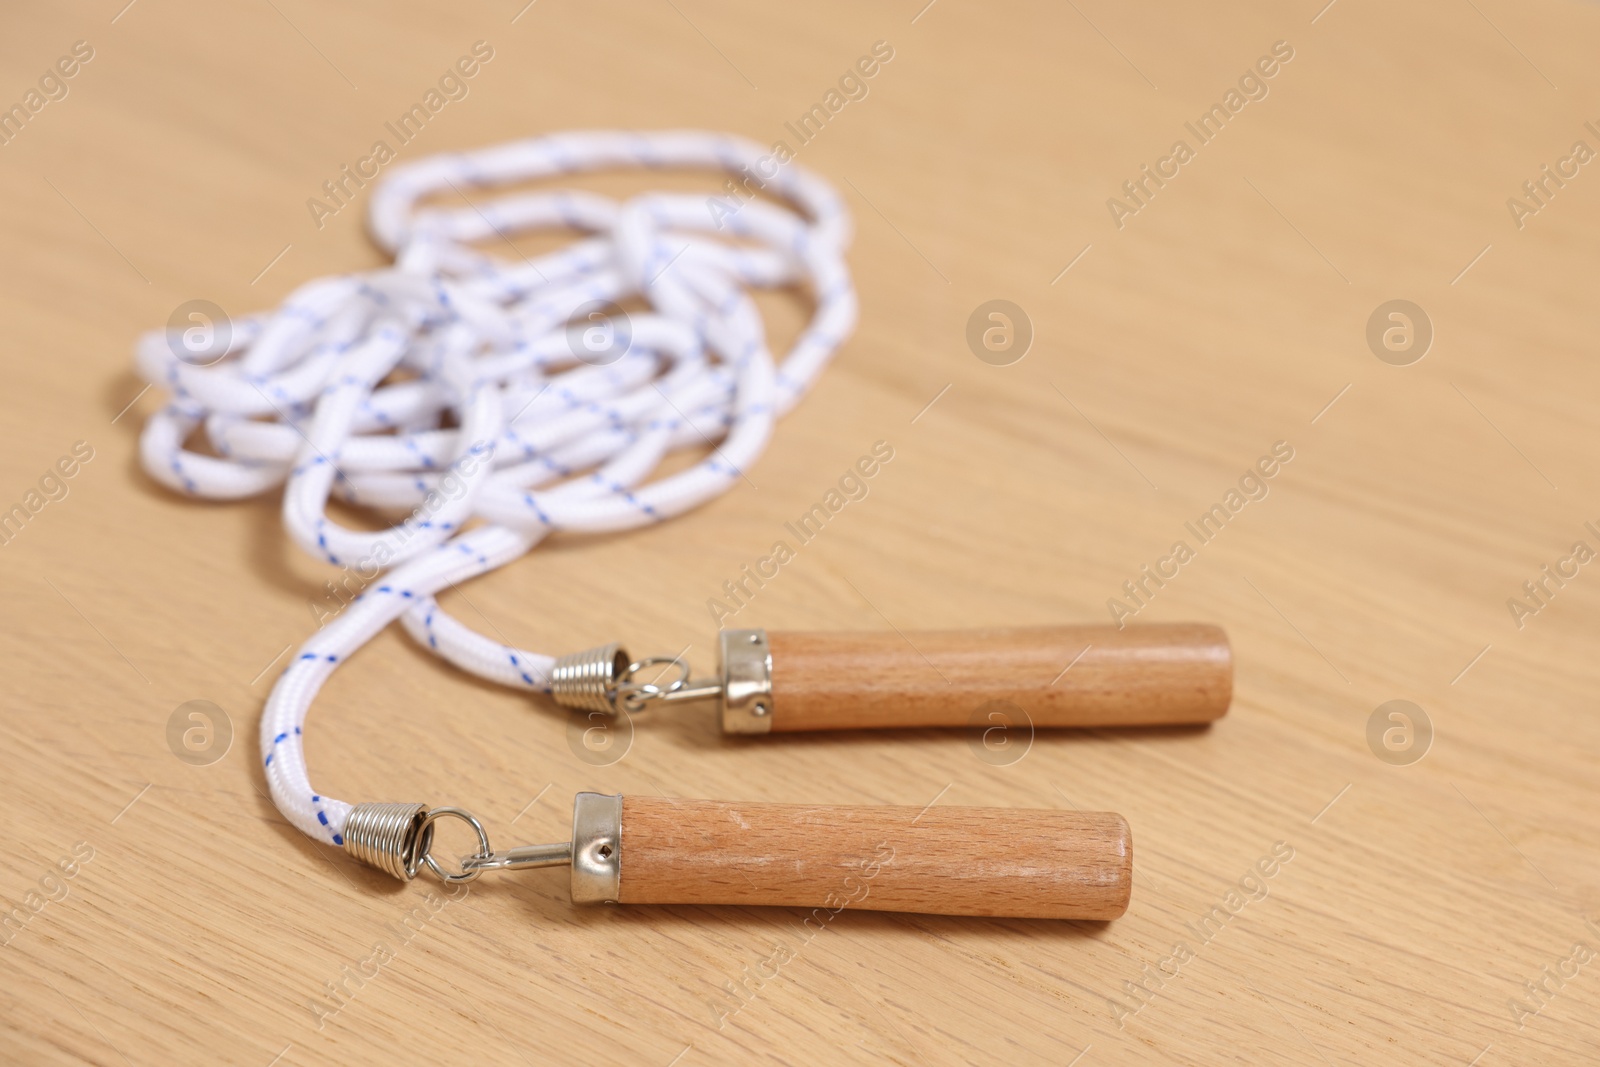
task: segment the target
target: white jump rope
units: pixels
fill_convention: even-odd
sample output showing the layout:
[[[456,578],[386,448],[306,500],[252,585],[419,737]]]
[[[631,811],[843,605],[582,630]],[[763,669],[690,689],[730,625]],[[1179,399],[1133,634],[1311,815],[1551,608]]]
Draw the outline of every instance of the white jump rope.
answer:
[[[492,641],[443,612],[433,594],[518,559],[553,530],[614,531],[663,521],[726,492],[764,449],[775,419],[792,408],[854,326],[858,303],[842,256],[850,238],[850,216],[829,184],[791,162],[780,166],[754,142],[716,134],[579,132],[548,136],[399,166],[371,191],[370,226],[394,267],[310,282],[274,310],[234,320],[225,346],[184,348],[184,335],[171,329],[146,334],[137,349],[139,371],[173,395],[145,426],[140,451],[147,472],[175,490],[202,497],[237,500],[284,486],[283,521],[290,535],[307,553],[368,579],[363,594],[299,648],[273,688],[261,718],[261,756],[274,802],[296,828],[340,846],[349,805],[311,787],[301,740],[306,713],[320,688],[342,662],[397,617],[418,642],[460,668],[509,687],[548,692],[553,657]],[[725,171],[732,179],[725,197],[653,193],[620,202],[582,191],[513,192],[477,206],[421,206],[422,198],[567,174],[615,168],[697,167]],[[749,289],[803,284],[816,304],[813,317],[783,362],[776,367]],[[376,534],[340,527],[325,514],[330,494],[406,518]],[[558,252],[531,259],[512,259],[511,236],[538,229],[573,229],[585,235]],[[646,482],[667,452],[716,444],[708,457],[681,473]],[[637,295],[650,311],[622,317],[593,310]],[[202,430],[216,457],[183,447],[195,430]],[[761,186],[792,205],[792,211],[749,197]]]

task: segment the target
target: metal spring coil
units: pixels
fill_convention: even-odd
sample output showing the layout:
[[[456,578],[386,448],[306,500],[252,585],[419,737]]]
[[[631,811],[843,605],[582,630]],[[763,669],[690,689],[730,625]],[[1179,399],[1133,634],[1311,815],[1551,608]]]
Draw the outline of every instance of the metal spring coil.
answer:
[[[428,810],[426,805],[411,803],[362,803],[354,806],[348,814],[343,832],[344,846],[352,857],[402,880],[409,880],[415,876],[421,857],[427,850],[427,841],[419,842],[419,827]]]
[[[550,680],[552,698],[562,706],[583,710],[599,711],[609,714],[616,713],[615,696],[618,686],[627,676],[632,660],[617,642],[605,645],[566,655],[557,659],[551,671]]]

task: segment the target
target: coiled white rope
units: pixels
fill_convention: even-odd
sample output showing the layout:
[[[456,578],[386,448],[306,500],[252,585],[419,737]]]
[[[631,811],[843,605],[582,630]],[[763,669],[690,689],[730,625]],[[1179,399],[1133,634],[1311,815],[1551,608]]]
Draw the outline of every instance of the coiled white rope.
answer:
[[[775,418],[792,408],[854,325],[858,305],[842,254],[850,237],[850,217],[831,186],[792,162],[779,165],[752,141],[701,132],[573,132],[399,166],[372,191],[369,226],[394,267],[309,282],[274,310],[235,320],[222,358],[202,367],[171,329],[146,334],[136,349],[139,371],[172,397],[147,423],[140,442],[144,467],[163,484],[195,496],[232,500],[283,488],[283,520],[290,535],[307,553],[372,579],[360,596],[299,648],[273,688],[261,720],[261,755],[274,801],[290,822],[312,837],[339,845],[350,804],[319,794],[311,786],[301,741],[305,717],[318,690],[344,660],[397,617],[416,641],[462,669],[507,686],[546,691],[553,657],[493,641],[446,614],[433,597],[440,589],[506,565],[554,530],[614,531],[663,521],[725,492],[764,450]],[[732,176],[722,196],[651,193],[620,202],[582,191],[509,192],[477,207],[422,206],[430,196],[613,167],[717,169]],[[815,304],[814,316],[780,365],[775,365],[749,288],[806,286]],[[515,234],[541,229],[576,230],[582,236],[558,252],[518,261],[477,250],[479,242],[499,252]],[[328,518],[330,494],[404,519],[379,532],[352,530]],[[716,444],[694,467],[647,482],[667,453]],[[582,316],[589,307],[640,296],[649,311],[592,322]],[[764,187],[794,210],[753,198],[751,190]],[[215,456],[184,447],[199,430]]]

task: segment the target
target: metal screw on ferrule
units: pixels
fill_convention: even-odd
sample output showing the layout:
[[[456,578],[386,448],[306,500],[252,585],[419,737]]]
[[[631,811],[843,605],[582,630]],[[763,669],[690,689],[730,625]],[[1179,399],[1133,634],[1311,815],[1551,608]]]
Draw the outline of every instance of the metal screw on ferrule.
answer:
[[[771,732],[774,701],[772,682],[772,657],[766,632],[761,629],[723,630],[720,635],[722,670],[722,705],[721,724],[725,733],[746,734],[763,734]]]

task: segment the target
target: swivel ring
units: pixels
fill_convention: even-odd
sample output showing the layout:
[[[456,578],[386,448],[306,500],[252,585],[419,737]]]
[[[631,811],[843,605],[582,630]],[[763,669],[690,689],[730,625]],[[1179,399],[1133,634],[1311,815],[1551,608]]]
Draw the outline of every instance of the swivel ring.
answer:
[[[630,663],[616,688],[616,701],[630,711],[640,710],[648,701],[661,698],[684,688],[688,683],[690,669],[686,661],[681,657],[654,656]],[[675,666],[679,676],[664,686],[653,683],[634,683],[633,676],[649,667],[661,665]]]
[[[454,807],[440,807],[429,810],[423,817],[417,829],[415,840],[415,854],[407,858],[408,875],[414,876],[421,864],[425,864],[438,877],[448,885],[473,881],[481,874],[482,868],[467,865],[462,871],[453,873],[444,870],[431,853],[433,823],[442,816],[452,816],[469,823],[476,833],[479,841],[479,851],[469,858],[480,859],[492,856],[493,852],[485,828],[470,812]]]

